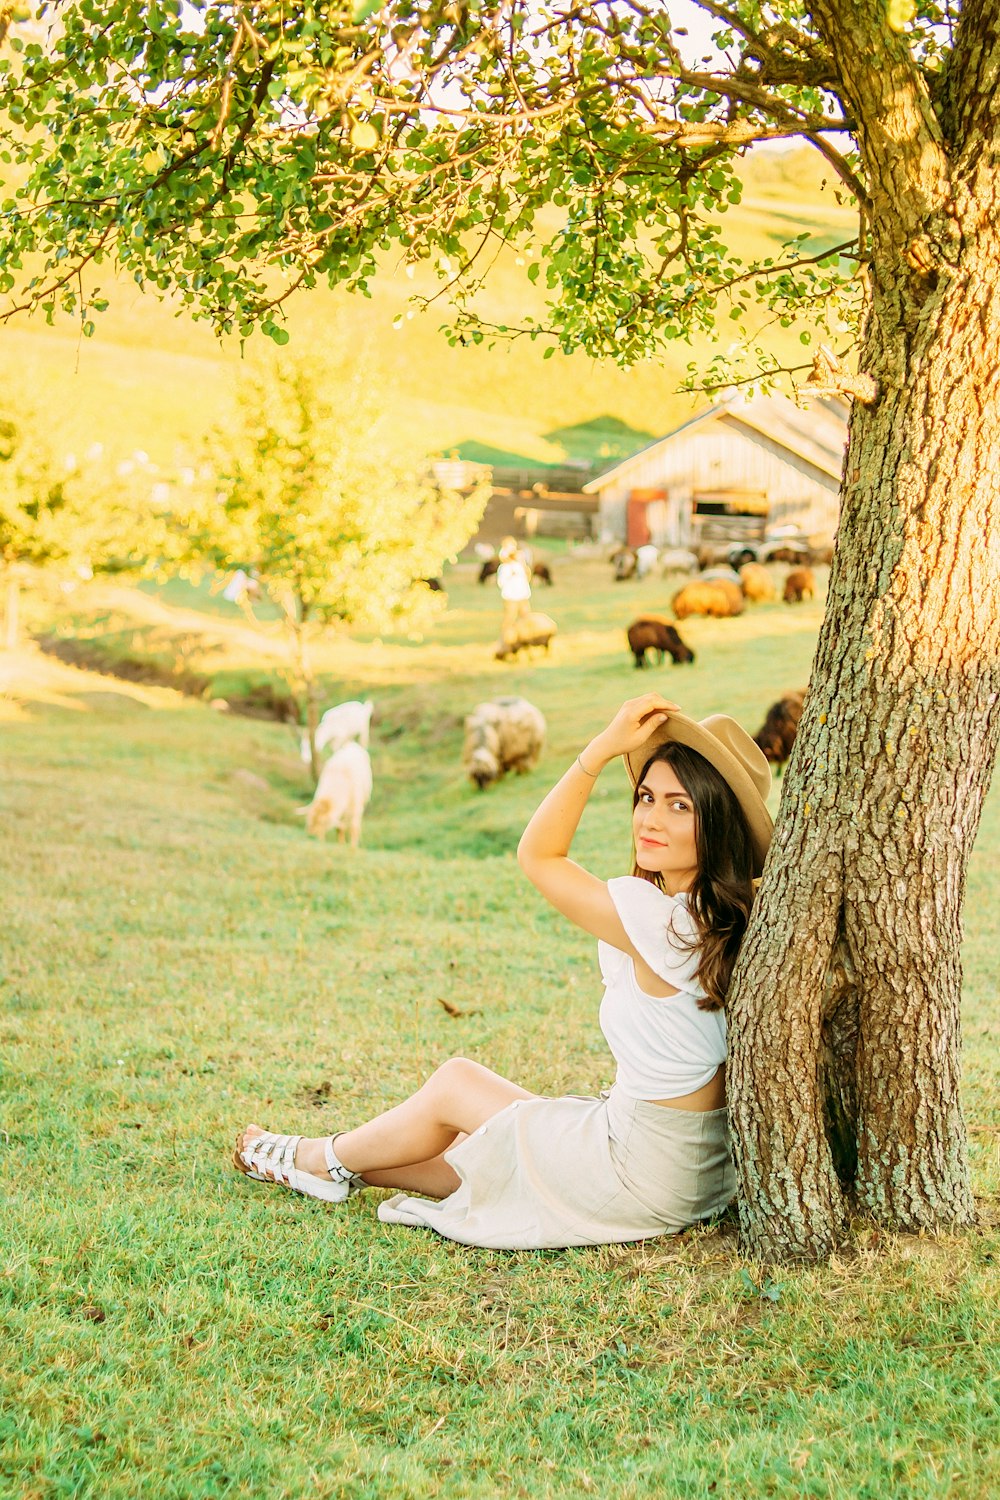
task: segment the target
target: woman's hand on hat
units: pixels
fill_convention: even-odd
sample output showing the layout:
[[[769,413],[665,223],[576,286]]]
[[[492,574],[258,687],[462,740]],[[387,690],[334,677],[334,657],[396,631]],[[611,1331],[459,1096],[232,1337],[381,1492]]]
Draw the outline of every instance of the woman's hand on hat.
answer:
[[[671,713],[680,712],[679,706],[665,699],[658,693],[650,692],[625,702],[605,729],[595,737],[588,748],[597,757],[606,763],[641,746],[655,729],[665,722]]]

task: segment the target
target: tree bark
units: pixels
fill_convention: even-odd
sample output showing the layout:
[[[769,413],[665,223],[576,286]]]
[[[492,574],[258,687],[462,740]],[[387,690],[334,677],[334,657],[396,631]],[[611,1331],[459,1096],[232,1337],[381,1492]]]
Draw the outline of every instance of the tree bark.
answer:
[[[6,595],[4,617],[4,636],[6,649],[13,650],[17,648],[19,637],[19,609],[20,589],[19,580],[12,571],[8,578],[6,586]]]
[[[860,364],[876,380],[876,400],[853,410],[837,547],[807,703],[785,785],[772,853],[732,988],[729,1091],[741,1192],[741,1225],[746,1249],[765,1258],[817,1257],[834,1248],[849,1204],[896,1229],[969,1224],[974,1217],[958,1092],[961,911],[968,862],[1000,737],[1000,254],[994,227],[1000,204],[996,110],[953,106],[979,122],[979,138],[950,149],[893,37],[879,39],[879,9],[826,0],[813,8],[833,56],[846,58],[843,94],[856,114],[871,193],[872,237],[869,307]],[[980,61],[976,83],[997,95],[1000,49],[993,27],[984,38],[993,49],[992,73]]]
[[[309,751],[311,772],[314,784],[318,784],[322,769],[322,764],[316,744],[316,736],[319,724],[319,705],[308,634],[307,609],[301,598],[296,598],[291,608],[285,611],[292,633],[295,662],[295,694],[304,698],[306,717],[306,732]]]

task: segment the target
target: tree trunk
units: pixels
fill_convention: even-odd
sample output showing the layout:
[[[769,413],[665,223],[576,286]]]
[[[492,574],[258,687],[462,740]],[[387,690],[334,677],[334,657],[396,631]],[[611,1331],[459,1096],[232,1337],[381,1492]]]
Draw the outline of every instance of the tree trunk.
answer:
[[[319,704],[308,635],[307,610],[301,599],[296,599],[292,608],[285,613],[292,631],[295,663],[295,696],[304,698],[306,715],[306,730],[311,769],[314,785],[318,783],[322,769],[322,763],[316,745],[316,735],[319,723]]]
[[[316,738],[319,722],[319,708],[315,680],[308,665],[304,668],[303,679],[305,696],[307,732],[310,755],[310,763],[314,783],[318,784],[322,769],[322,764],[316,742]]]
[[[19,636],[19,600],[20,594],[18,578],[12,574],[7,578],[4,621],[4,636],[6,649],[13,650],[17,648]]]
[[[896,1229],[969,1224],[974,1217],[958,1092],[961,911],[968,863],[1000,736],[1000,256],[994,227],[1000,198],[992,139],[964,140],[961,158],[944,160],[940,141],[926,144],[912,120],[884,161],[867,162],[873,187],[870,304],[860,368],[876,380],[876,398],[853,411],[837,548],[806,708],[785,783],[772,852],[732,989],[730,1093],[745,1248],[763,1258],[817,1257],[834,1248],[849,1205]],[[866,80],[849,79],[843,93],[861,114],[874,103],[857,96]],[[865,18],[867,10],[831,2],[815,8]],[[902,90],[887,62],[878,87]],[[841,36],[846,56],[856,59],[861,38]]]

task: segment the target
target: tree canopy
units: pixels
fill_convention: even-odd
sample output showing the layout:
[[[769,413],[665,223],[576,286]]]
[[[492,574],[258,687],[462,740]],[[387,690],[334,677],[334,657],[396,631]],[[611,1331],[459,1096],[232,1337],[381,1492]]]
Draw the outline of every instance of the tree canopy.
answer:
[[[624,363],[713,322],[718,293],[730,294],[735,314],[762,298],[782,316],[805,302],[815,323],[843,330],[861,300],[850,276],[865,259],[871,189],[854,143],[851,104],[838,96],[829,5],[702,0],[698,8],[716,23],[711,55],[699,60],[682,27],[658,1],[392,0],[386,6],[300,3],[180,4],[180,0],[67,0],[41,6],[35,27],[12,30],[0,74],[0,131],[11,184],[0,208],[0,289],[13,295],[7,307],[79,312],[88,333],[107,296],[100,267],[110,262],[145,287],[177,292],[195,315],[246,335],[256,326],[283,341],[282,306],[296,288],[324,281],[364,291],[383,256],[432,260],[450,297],[458,302],[455,337],[482,338],[482,323],[463,307],[504,245],[530,249],[526,275],[547,289],[547,312],[496,332],[545,338]],[[756,265],[743,265],[728,252],[721,217],[740,202],[739,155],[752,143],[793,138],[812,142],[860,209],[858,232],[814,260],[797,255],[798,241]],[[947,110],[973,25],[956,5],[893,0],[873,7],[870,27],[915,100]]]

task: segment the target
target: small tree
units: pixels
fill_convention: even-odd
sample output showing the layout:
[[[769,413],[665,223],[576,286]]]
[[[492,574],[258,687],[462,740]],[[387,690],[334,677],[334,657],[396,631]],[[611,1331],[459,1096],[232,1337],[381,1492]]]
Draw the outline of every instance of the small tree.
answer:
[[[20,411],[16,418],[0,413],[0,568],[4,589],[4,643],[9,650],[18,643],[20,586],[26,577],[41,569],[86,578],[98,572],[140,571],[155,548],[153,517],[148,497],[134,495],[97,455],[80,464],[70,455],[57,459],[38,418]]]
[[[334,626],[411,627],[429,618],[442,601],[422,580],[437,573],[475,531],[489,493],[482,483],[464,494],[437,485],[427,459],[389,433],[372,377],[358,360],[327,363],[283,357],[272,369],[249,374],[240,386],[234,423],[211,438],[210,483],[190,507],[176,509],[174,519],[184,527],[183,556],[221,571],[246,570],[277,608],[293,647],[292,688],[304,698],[313,774],[320,774],[314,741],[319,716],[312,649],[317,638]]]

